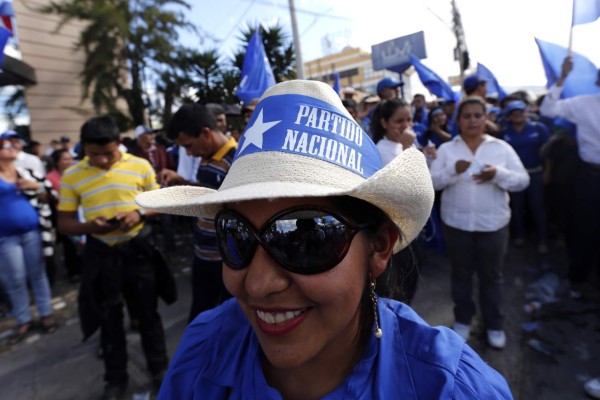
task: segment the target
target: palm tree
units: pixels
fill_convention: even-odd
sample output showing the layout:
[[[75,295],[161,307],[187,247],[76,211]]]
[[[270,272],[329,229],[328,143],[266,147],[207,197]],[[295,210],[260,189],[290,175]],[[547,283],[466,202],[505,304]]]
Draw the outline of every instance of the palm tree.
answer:
[[[49,5],[41,8],[42,12],[57,14],[60,18],[57,30],[61,29],[64,24],[72,20],[81,20],[87,23],[75,47],[84,51],[86,58],[81,77],[84,99],[89,98],[98,113],[105,112],[114,117],[122,128],[145,123],[148,119],[148,112],[153,102],[150,93],[155,97],[160,86],[153,84],[161,78],[167,81],[161,88],[169,90],[168,96],[179,97],[180,89],[171,85],[183,85],[187,83],[184,78],[188,71],[182,71],[182,66],[190,65],[186,59],[195,53],[178,44],[178,29],[194,29],[180,9],[189,9],[189,4],[184,0],[66,0],[54,1]],[[128,114],[120,110],[117,105],[119,99],[125,100],[128,107]]]

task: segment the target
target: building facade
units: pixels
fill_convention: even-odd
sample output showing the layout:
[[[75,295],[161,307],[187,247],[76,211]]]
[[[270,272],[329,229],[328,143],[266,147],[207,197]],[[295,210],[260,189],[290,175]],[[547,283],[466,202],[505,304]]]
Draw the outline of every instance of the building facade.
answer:
[[[14,0],[13,5],[15,13],[16,29],[22,61],[34,68],[37,82],[25,90],[26,101],[30,116],[30,131],[32,139],[39,141],[43,145],[48,145],[51,139],[56,139],[62,136],[69,136],[74,141],[78,140],[80,128],[84,121],[95,114],[91,102],[82,100],[82,88],[80,76],[85,60],[84,52],[74,50],[84,24],[78,21],[73,21],[66,24],[57,32],[59,17],[40,13],[38,9],[49,4],[50,0]]]
[[[304,72],[307,79],[323,81],[333,86],[334,75],[337,71],[340,77],[340,85],[342,88],[351,87],[360,92],[375,94],[377,83],[386,76],[398,80],[400,76],[394,72],[386,70],[374,71],[372,63],[371,54],[358,48],[347,47],[340,52],[304,63]],[[410,83],[405,79],[405,91],[409,87]]]

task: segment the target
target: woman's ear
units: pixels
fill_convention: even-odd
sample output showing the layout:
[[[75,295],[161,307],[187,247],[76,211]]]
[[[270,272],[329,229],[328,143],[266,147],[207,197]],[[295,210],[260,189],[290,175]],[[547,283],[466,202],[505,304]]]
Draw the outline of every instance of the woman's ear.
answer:
[[[371,244],[372,248],[370,264],[369,268],[371,273],[374,278],[377,278],[384,272],[393,253],[394,246],[399,237],[399,233],[396,227],[389,223],[380,224],[376,235]]]

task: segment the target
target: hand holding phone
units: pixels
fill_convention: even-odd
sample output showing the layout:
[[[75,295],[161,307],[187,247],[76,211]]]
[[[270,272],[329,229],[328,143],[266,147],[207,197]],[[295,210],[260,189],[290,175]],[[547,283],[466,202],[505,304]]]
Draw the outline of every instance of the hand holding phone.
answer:
[[[116,217],[114,217],[109,219],[105,222],[109,225],[114,226],[119,224],[121,220],[118,218]]]

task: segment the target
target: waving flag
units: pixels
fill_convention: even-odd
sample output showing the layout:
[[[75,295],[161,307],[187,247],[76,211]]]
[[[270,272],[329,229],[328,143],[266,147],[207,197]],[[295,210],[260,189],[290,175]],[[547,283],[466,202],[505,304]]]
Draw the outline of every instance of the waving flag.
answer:
[[[256,29],[249,42],[244,59],[241,77],[241,81],[237,91],[237,95],[244,103],[249,104],[253,99],[260,98],[266,89],[272,86],[276,83],[275,78],[265,51],[260,33],[258,29]]]
[[[584,94],[600,93],[600,87],[593,85],[597,78],[598,68],[587,58],[577,53],[572,53],[573,69],[564,83],[562,97],[566,98]],[[536,38],[536,42],[538,46],[542,60],[547,79],[547,87],[551,86],[560,78],[563,60],[568,54],[568,49],[564,47],[551,43],[546,42]]]
[[[338,72],[336,72],[335,74],[334,72],[334,77],[333,90],[339,95],[340,95],[341,89],[340,81],[340,77]]]
[[[486,67],[482,64],[478,63],[477,67],[477,71],[476,75],[481,78],[487,81],[487,95],[491,95],[498,94],[498,100],[503,100],[507,96],[506,92],[502,89],[493,73]]]
[[[450,85],[434,72],[421,63],[418,58],[411,54],[409,59],[417,72],[420,79],[424,86],[433,94],[439,98],[450,99],[455,99],[455,95]]]
[[[12,24],[12,18],[14,15],[14,10],[12,4],[12,2],[8,1],[2,1],[0,4],[0,26],[5,28],[12,34],[13,29]]]
[[[580,24],[585,24],[597,20],[600,16],[600,0],[573,0],[573,7],[572,26]]]

